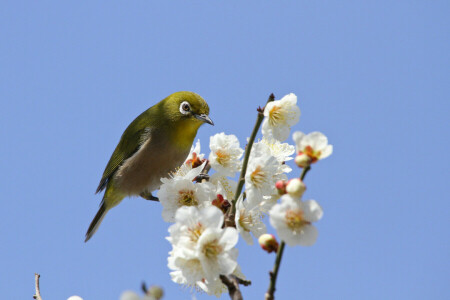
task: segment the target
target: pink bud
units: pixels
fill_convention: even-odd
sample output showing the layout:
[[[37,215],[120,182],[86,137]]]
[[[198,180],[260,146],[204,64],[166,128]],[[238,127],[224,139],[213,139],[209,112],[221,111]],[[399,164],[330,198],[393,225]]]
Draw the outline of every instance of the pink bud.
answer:
[[[279,245],[274,235],[265,233],[267,234],[263,234],[259,237],[258,241],[263,250],[267,251],[269,253],[278,251],[278,247]]]
[[[225,214],[230,206],[230,202],[224,198],[221,194],[217,194],[217,198],[212,201],[212,205],[216,206],[217,207],[222,210],[223,214],[224,212]]]
[[[275,183],[275,187],[277,188],[279,195],[283,195],[286,194],[286,188],[287,182],[283,180],[280,180]]]

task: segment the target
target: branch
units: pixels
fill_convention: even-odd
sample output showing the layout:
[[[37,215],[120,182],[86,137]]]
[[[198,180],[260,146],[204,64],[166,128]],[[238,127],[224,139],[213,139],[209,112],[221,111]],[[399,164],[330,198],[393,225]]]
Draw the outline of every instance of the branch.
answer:
[[[228,289],[230,297],[230,299],[235,300],[244,300],[240,291],[239,284],[241,284],[245,286],[251,285],[251,281],[244,280],[234,275],[227,276],[223,275],[219,275],[222,282]]]
[[[265,295],[265,300],[274,300],[274,295],[277,277],[285,245],[285,241],[281,241],[280,246],[278,250],[273,270],[269,273],[270,277],[270,282],[269,287]],[[311,166],[304,167],[299,179],[303,181],[306,174],[311,168]]]
[[[227,214],[225,221],[225,226],[230,226],[235,227],[234,220],[236,207],[236,203],[242,191],[243,186],[245,182],[245,177],[248,163],[252,147],[257,134],[259,130],[261,124],[264,118],[264,108],[258,108],[258,113],[256,122],[252,133],[250,137],[246,148],[242,167],[239,179],[237,188],[235,194],[235,196],[231,203],[230,213]],[[266,104],[270,102],[274,101],[275,97],[273,93],[269,97]]]
[[[40,294],[40,288],[39,281],[40,275],[37,273],[35,273],[35,295],[33,295],[33,299],[40,300],[42,300],[42,298]]]

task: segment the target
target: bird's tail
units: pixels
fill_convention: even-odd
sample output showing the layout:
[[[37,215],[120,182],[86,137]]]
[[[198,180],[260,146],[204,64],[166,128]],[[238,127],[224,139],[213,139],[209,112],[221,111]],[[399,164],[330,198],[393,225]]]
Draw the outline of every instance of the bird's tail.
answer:
[[[106,205],[104,201],[102,201],[101,205],[97,213],[91,223],[86,234],[85,242],[86,242],[94,235],[106,214],[108,210],[107,208],[106,210]]]

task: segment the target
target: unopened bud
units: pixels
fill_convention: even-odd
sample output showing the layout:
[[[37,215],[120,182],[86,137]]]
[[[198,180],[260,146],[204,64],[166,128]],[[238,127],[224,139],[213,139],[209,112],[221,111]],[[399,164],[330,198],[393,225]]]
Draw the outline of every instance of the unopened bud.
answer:
[[[279,245],[274,235],[265,233],[267,234],[263,234],[259,237],[258,241],[263,250],[267,251],[269,253],[278,251],[278,247]]]
[[[225,214],[230,206],[230,202],[224,198],[221,194],[217,194],[217,198],[212,201],[212,205],[216,206],[217,207]]]
[[[307,154],[303,153],[299,153],[295,158],[295,160],[294,160],[297,165],[298,166],[302,168],[308,167],[311,164],[312,160]]]
[[[159,300],[163,298],[164,293],[163,289],[159,286],[152,286],[148,289],[147,294],[148,297],[149,295],[151,299]]]
[[[304,183],[298,178],[294,178],[289,181],[286,187],[286,189],[287,193],[293,197],[300,198],[303,194],[306,189],[306,187]]]
[[[275,187],[277,188],[279,195],[283,195],[287,193],[286,190],[286,188],[287,182],[283,180],[280,180],[275,183]]]

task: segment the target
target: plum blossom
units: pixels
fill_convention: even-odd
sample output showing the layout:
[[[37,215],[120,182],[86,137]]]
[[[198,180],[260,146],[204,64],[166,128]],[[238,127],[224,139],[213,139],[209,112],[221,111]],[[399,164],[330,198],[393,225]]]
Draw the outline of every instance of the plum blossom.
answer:
[[[211,151],[209,156],[209,160],[212,168],[222,175],[227,176],[233,177],[240,169],[241,165],[240,159],[244,151],[240,146],[239,141],[235,135],[226,135],[223,132],[210,137],[210,147]]]
[[[322,207],[314,200],[301,201],[292,197],[288,194],[281,197],[281,203],[274,205],[269,213],[270,217],[270,224],[276,229],[278,236],[290,246],[299,245],[306,246],[310,246],[314,244],[317,238],[318,232],[316,228],[311,224],[321,219],[323,215]]]
[[[245,240],[247,244],[252,245],[253,243],[253,239],[250,234],[250,232],[257,238],[262,234],[266,233],[266,227],[262,221],[262,213],[260,210],[258,205],[252,205],[247,201],[243,201],[242,193],[237,201],[236,206],[236,212],[235,219],[236,227],[244,240]]]
[[[280,164],[282,164],[282,170],[284,173],[288,173],[292,171],[292,168],[291,168],[286,164],[283,163],[287,161],[294,159],[290,156],[295,153],[295,146],[291,145],[287,143],[282,143],[278,140],[272,139],[263,138],[258,144],[261,143],[267,145],[269,148],[271,155],[275,157]]]
[[[201,209],[192,206],[190,207],[182,207],[177,210],[175,217],[176,223],[169,228],[170,235],[167,239],[171,242],[173,249],[169,254],[168,263],[168,267],[172,270],[171,277],[173,281],[183,285],[202,288],[207,286],[206,283],[212,284],[218,280],[220,274],[229,275],[235,271],[238,265],[237,260],[238,250],[234,248],[238,240],[238,234],[236,229],[228,227],[222,229],[223,219],[223,214],[219,209],[213,206]]]
[[[296,164],[301,167],[305,167],[312,163],[314,163],[331,155],[333,151],[333,146],[328,144],[328,140],[326,136],[320,132],[313,132],[306,135],[303,132],[297,131],[293,133],[293,139],[296,144],[297,156],[295,159]]]
[[[163,207],[162,216],[165,222],[173,222],[176,210],[180,207],[185,206],[205,207],[211,205],[211,201],[215,198],[216,194],[214,185],[208,182],[194,184],[190,178],[175,178],[173,179],[164,179],[159,191],[158,192],[158,197]]]
[[[256,143],[252,149],[247,168],[245,179],[247,198],[252,204],[259,204],[265,196],[277,195],[277,191],[274,184],[279,180],[283,180],[287,178],[283,171],[283,166],[275,157],[271,155],[269,147],[265,144],[261,143]]]
[[[295,125],[299,121],[300,115],[300,110],[297,104],[297,96],[292,93],[285,96],[280,100],[273,101],[268,103],[267,104],[264,110],[264,114],[265,118],[262,125],[262,132],[264,136],[269,139],[273,138],[279,141],[283,141],[287,139],[289,135],[291,126]]]

